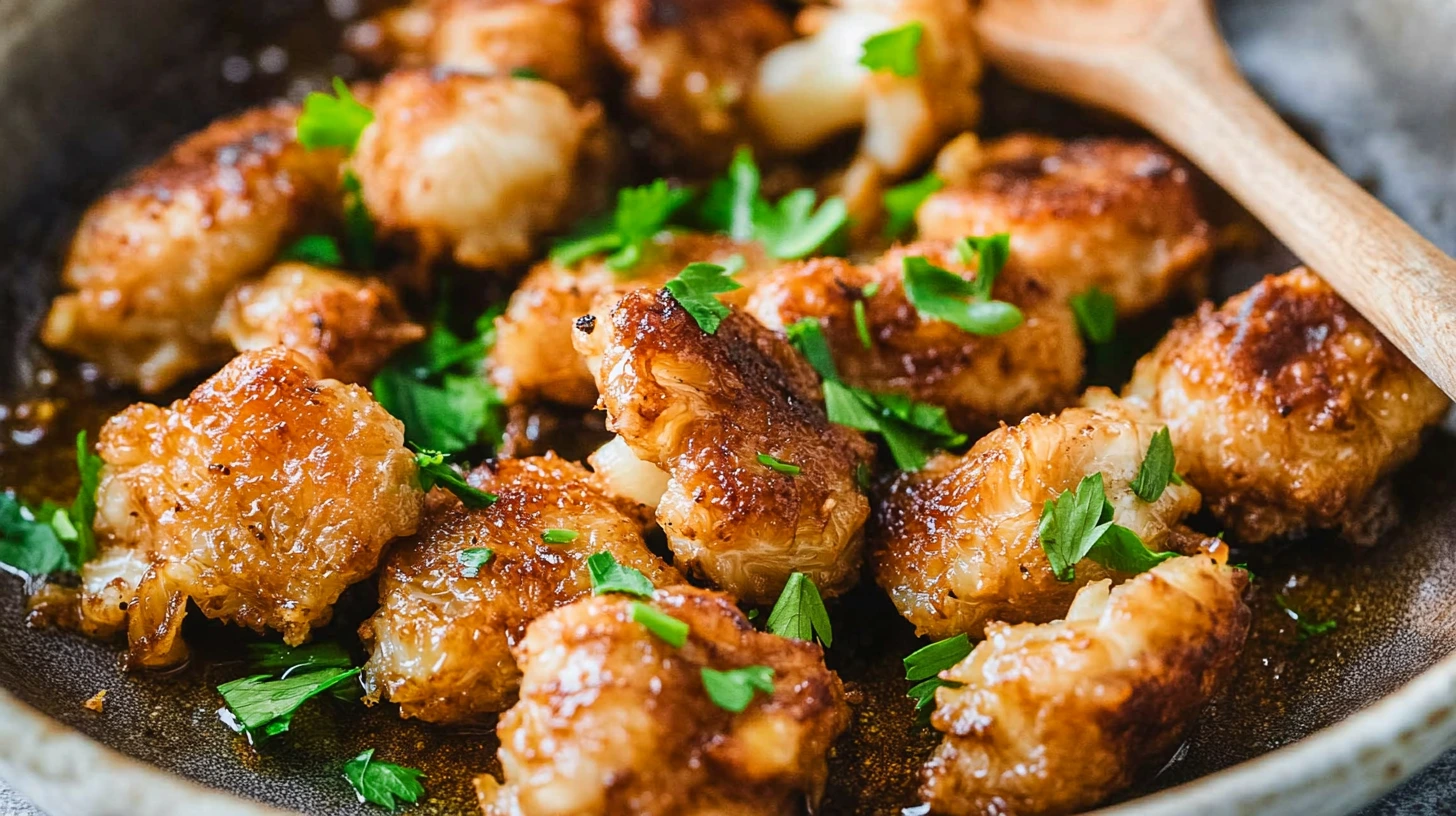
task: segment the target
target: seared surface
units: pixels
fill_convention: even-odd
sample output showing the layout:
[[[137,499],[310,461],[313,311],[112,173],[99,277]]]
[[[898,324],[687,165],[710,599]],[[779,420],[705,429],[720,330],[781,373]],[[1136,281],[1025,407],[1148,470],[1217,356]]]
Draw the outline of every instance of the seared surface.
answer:
[[[868,501],[856,485],[856,470],[868,462],[874,450],[858,432],[829,423],[820,404],[817,375],[793,348],[748,315],[735,311],[709,336],[666,290],[632,292],[615,304],[600,301],[593,320],[578,323],[574,341],[595,373],[610,429],[619,435],[637,457],[664,470],[670,477],[656,512],[680,567],[751,603],[772,603],[792,571],[805,572],[827,596],[841,593],[857,582]],[[760,453],[800,467],[799,475],[780,473],[757,460]]]
[[[922,255],[936,265],[972,280],[976,272],[961,263],[950,242],[922,242],[893,249],[871,264],[855,264],[843,258],[823,257],[788,265],[765,277],[750,301],[747,310],[765,324],[780,331],[806,317],[818,320],[843,380],[876,392],[908,393],[917,400],[945,407],[952,424],[962,432],[984,432],[1003,422],[1014,422],[1035,411],[1054,411],[1074,402],[1082,381],[1084,349],[1071,309],[1038,276],[1027,273],[1013,262],[997,279],[992,297],[1018,305],[1027,319],[1021,326],[994,338],[970,334],[950,323],[921,317],[903,291],[903,258]],[[865,348],[855,320],[855,301],[863,301],[871,348]],[[877,285],[874,296],[864,297],[865,286]]]
[[[545,612],[584,597],[592,590],[585,559],[598,552],[611,552],[618,563],[638,569],[657,585],[681,583],[681,576],[647,549],[637,508],[621,508],[598,487],[592,475],[577,465],[551,455],[526,459],[503,459],[494,466],[476,468],[469,480],[499,498],[485,509],[467,509],[453,496],[438,490],[430,496],[419,533],[396,546],[387,558],[380,579],[380,608],[359,630],[370,656],[363,679],[371,697],[398,703],[400,715],[440,723],[464,723],[504,709],[514,701],[521,674],[509,650],[518,644],[529,622]],[[469,576],[459,554],[470,547],[490,549],[490,560]],[[545,543],[541,535],[552,527],[578,532],[577,540],[562,544]]]
[[[939,454],[920,472],[900,474],[882,490],[874,527],[871,559],[878,582],[920,634],[938,639],[964,633],[978,638],[989,621],[1045,623],[1060,615],[1081,585],[1107,577],[1123,578],[1087,559],[1077,564],[1075,582],[1057,581],[1036,532],[1046,502],[1077,486],[1084,477],[1100,471],[1116,523],[1134,530],[1153,551],[1170,550],[1169,535],[1181,518],[1199,509],[1199,493],[1190,486],[1170,484],[1156,503],[1143,502],[1129,487],[1161,422],[1142,406],[1110,398],[1106,392],[1096,389],[1089,393],[1093,407],[1073,407],[1053,416],[1033,415],[981,438],[965,455]]]
[[[1382,485],[1387,476],[1415,455],[1424,429],[1439,422],[1449,407],[1447,398],[1365,319],[1308,269],[1301,269],[1268,278],[1218,308],[1206,302],[1195,315],[1181,320],[1156,349],[1139,363],[1126,394],[1145,401],[1168,423],[1183,471],[1208,499],[1210,509],[1238,542],[1257,543],[1280,536],[1300,536],[1313,529],[1333,528],[1355,543],[1372,543],[1395,519]]]
[[[840,678],[825,668],[820,647],[756,631],[727,595],[682,586],[656,591],[650,605],[688,624],[691,633],[681,649],[668,645],[632,619],[631,599],[613,595],[582,600],[536,619],[514,652],[523,670],[520,702],[502,717],[498,729],[504,784],[487,775],[476,781],[486,816],[618,816],[789,816],[820,797],[826,780],[828,748],[849,722]],[[701,668],[727,671],[754,665],[772,668],[773,694],[756,693],[744,712],[735,714],[716,705],[704,691]]]
[[[937,815],[953,816],[1065,814],[1082,811],[1156,771],[1175,753],[1203,706],[1228,681],[1249,629],[1250,613],[1241,596],[1249,575],[1208,555],[1173,558],[1109,591],[1107,581],[1088,585],[1079,592],[1064,620],[1045,624],[988,624],[987,639],[966,659],[940,677],[963,685],[938,689],[932,724],[947,736],[925,769],[921,794]]]
[[[331,617],[332,606],[344,589],[374,573],[386,544],[416,530],[422,505],[413,456],[403,446],[403,428],[359,387],[316,378],[305,358],[284,349],[244,352],[186,398],[167,408],[139,402],[103,425],[98,448],[105,462],[97,495],[96,530],[102,553],[82,570],[82,628],[92,636],[107,636],[126,627],[133,659],[145,666],[171,666],[187,656],[178,632],[190,599],[208,617],[282,633],[285,642],[296,645]]]
[[[106,374],[152,393],[160,392],[194,370],[228,360],[229,346],[214,336],[213,323],[226,295],[240,280],[259,274],[273,261],[285,239],[333,212],[341,154],[336,150],[306,151],[293,140],[297,107],[281,104],[224,118],[180,142],[166,155],[90,206],[75,234],[61,279],[69,291],[54,300],[41,334],[44,344],[96,362]]]
[[[1123,317],[1144,312],[1181,293],[1202,294],[1212,247],[1210,229],[1200,213],[1188,168],[1164,147],[1150,142],[1086,138],[1069,142],[1020,134],[978,148],[963,137],[954,141],[938,159],[936,169],[947,182],[946,188],[928,198],[916,214],[921,237],[953,240],[966,236],[1010,232],[1016,262],[1042,274],[1066,296],[1079,294],[1094,286],[1113,296]]]
[[[218,318],[216,330],[240,351],[282,346],[300,352],[311,360],[322,377],[353,383],[367,383],[397,349],[425,338],[425,328],[411,321],[394,291],[383,283],[301,263],[283,263],[273,267],[262,279],[242,285],[230,294]]]
[[[741,305],[774,264],[757,242],[738,242],[724,235],[684,232],[663,232],[643,248],[641,260],[625,273],[607,268],[604,255],[591,258],[569,268],[548,259],[536,264],[512,294],[506,311],[496,322],[498,340],[491,353],[491,376],[507,402],[545,401],[587,407],[594,404],[598,396],[592,373],[580,356],[571,350],[573,321],[590,313],[595,300],[600,296],[623,295],[631,291],[659,288],[693,262],[725,264],[736,255],[744,259],[744,268],[733,276],[744,288],[723,295],[724,302]]]

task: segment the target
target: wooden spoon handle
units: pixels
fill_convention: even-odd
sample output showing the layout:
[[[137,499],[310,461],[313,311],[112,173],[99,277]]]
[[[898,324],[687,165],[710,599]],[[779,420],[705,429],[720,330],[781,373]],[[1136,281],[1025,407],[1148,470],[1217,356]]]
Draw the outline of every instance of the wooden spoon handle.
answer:
[[[1143,124],[1180,151],[1230,193],[1386,335],[1449,396],[1456,397],[1456,263],[1304,142],[1249,86],[1237,69],[1204,5],[1207,27],[1183,26],[1167,29],[1142,48],[1136,65],[1128,60],[1118,100],[1101,100]],[[1452,168],[1432,168],[1432,172],[1450,172]]]

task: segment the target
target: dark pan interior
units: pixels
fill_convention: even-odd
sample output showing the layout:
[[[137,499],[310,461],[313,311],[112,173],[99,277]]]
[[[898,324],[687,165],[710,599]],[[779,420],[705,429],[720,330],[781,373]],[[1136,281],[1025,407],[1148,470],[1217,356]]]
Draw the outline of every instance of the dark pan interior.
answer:
[[[350,70],[332,51],[341,25],[329,15],[354,4],[338,0],[65,0],[44,4],[0,2],[0,219],[0,406],[38,395],[57,400],[63,410],[47,442],[21,446],[32,420],[0,413],[0,486],[15,486],[32,499],[73,493],[69,439],[133,398],[87,382],[74,365],[39,354],[29,339],[53,289],[58,256],[82,206],[119,174],[220,113],[287,91],[294,80]],[[1233,688],[1205,716],[1185,753],[1150,786],[1157,789],[1189,780],[1304,737],[1391,692],[1456,648],[1456,472],[1456,438],[1438,433],[1397,483],[1405,520],[1380,545],[1362,552],[1324,538],[1249,556],[1256,580],[1256,625]],[[188,668],[164,676],[123,673],[118,650],[53,630],[26,628],[21,582],[0,573],[0,683],[31,706],[130,755],[213,786],[310,813],[366,813],[339,774],[343,761],[370,746],[386,758],[426,770],[431,800],[415,811],[470,811],[469,776],[496,769],[492,729],[448,731],[399,720],[392,708],[311,704],[295,722],[295,732],[257,753],[217,722],[215,685],[243,671],[227,658],[243,638],[218,626],[188,629],[201,654]],[[1406,56],[1386,59],[1395,36],[1449,46],[1456,36],[1456,14],[1446,0],[1359,1],[1239,0],[1220,7],[1241,57],[1267,93],[1297,115],[1296,122],[1449,251],[1456,243],[1456,212],[1444,206],[1456,185],[1455,62],[1443,73]],[[909,628],[871,586],[840,601],[834,611],[838,637],[828,659],[856,691],[856,724],[836,749],[825,813],[891,814],[914,803],[916,768],[934,743],[933,734],[913,727],[897,658],[915,648]],[[996,83],[989,93],[991,128],[1036,127],[1075,133],[1126,129],[1100,116],[1088,116]],[[1220,296],[1242,288],[1258,273],[1283,271],[1290,258],[1273,246],[1223,262],[1218,283]],[[1273,604],[1279,592],[1307,613],[1340,622],[1330,635],[1300,643],[1289,619]],[[1443,801],[1444,780],[1429,776],[1383,807],[1406,813],[1399,802]],[[1358,86],[1302,92],[1300,82],[1339,83],[1339,67],[1354,59],[1365,65]],[[286,71],[270,75],[258,70],[258,55],[268,46],[281,46],[291,59]],[[224,79],[224,60],[250,59],[253,75],[241,82]],[[366,611],[367,588],[340,612],[341,630]],[[6,39],[43,15],[36,33],[6,52]],[[109,689],[104,715],[80,705],[99,689]],[[1369,21],[1383,14],[1405,17],[1407,26],[1389,30]],[[1323,76],[1308,64],[1323,53],[1334,62]],[[1441,173],[1422,172],[1422,160],[1440,163]]]

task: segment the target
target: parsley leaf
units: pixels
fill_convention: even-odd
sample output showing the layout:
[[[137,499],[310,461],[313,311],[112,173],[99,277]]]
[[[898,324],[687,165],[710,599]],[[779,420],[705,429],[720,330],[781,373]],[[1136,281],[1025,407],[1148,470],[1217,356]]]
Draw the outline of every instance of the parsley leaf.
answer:
[[[689,631],[688,624],[645,603],[635,601],[630,604],[631,620],[641,624],[657,637],[675,648],[680,648],[686,641]]]
[[[832,645],[833,636],[830,619],[817,586],[804,573],[794,572],[789,577],[765,624],[768,631],[779,636],[805,641],[812,641],[816,637],[826,648]]]
[[[725,177],[714,181],[710,186],[699,212],[701,220],[715,230],[724,232],[739,241],[758,240],[770,256],[780,259],[795,259],[808,256],[835,237],[848,222],[848,207],[842,198],[832,197],[819,204],[816,210],[817,193],[809,188],[795,189],[774,204],[760,195],[761,173],[747,147],[736,150]]]
[[[1152,552],[1134,531],[1113,522],[1113,507],[1106,497],[1102,473],[1085,476],[1074,491],[1070,490],[1045,503],[1038,530],[1042,547],[1058,580],[1070,581],[1075,579],[1075,564],[1087,557],[1109,569],[1130,573],[1141,573],[1176,555],[1171,552]]]
[[[456,554],[456,559],[462,566],[461,575],[466,578],[473,578],[478,576],[480,569],[492,560],[493,552],[490,548],[473,547],[463,549]]]
[[[1150,503],[1158,501],[1175,475],[1175,453],[1172,445],[1168,428],[1164,427],[1154,434],[1150,441],[1147,453],[1139,468],[1137,475],[1130,485],[1135,494],[1144,501]]]
[[[884,193],[882,199],[887,216],[885,231],[885,237],[892,240],[901,237],[909,229],[920,206],[927,198],[944,187],[944,179],[933,171],[918,179],[891,188]]]
[[[660,178],[647,185],[619,189],[616,209],[609,220],[586,225],[574,236],[556,244],[550,252],[551,260],[564,266],[573,266],[591,256],[605,252],[611,252],[606,261],[608,267],[621,273],[636,265],[641,258],[644,245],[666,226],[672,216],[694,197],[691,189],[670,187],[665,179]]]
[[[777,472],[793,476],[799,475],[802,472],[800,466],[780,460],[771,455],[763,453],[757,453],[757,460],[762,464],[772,469]]]
[[[305,702],[359,674],[360,669],[324,668],[281,679],[271,679],[269,675],[255,675],[222,684],[217,688],[227,705],[218,714],[230,728],[247,736],[250,742],[257,742],[287,731],[293,715]]]
[[[640,571],[632,567],[619,564],[611,552],[603,551],[590,556],[587,561],[593,594],[620,593],[651,599],[654,588],[652,582]]]
[[[704,666],[700,672],[703,685],[710,699],[721,708],[733,713],[739,713],[746,709],[756,692],[772,694],[774,690],[773,680],[774,669],[759,664],[727,671],[718,671]]]
[[[1001,301],[987,299],[980,286],[948,271],[930,264],[924,257],[910,256],[903,259],[904,288],[908,298],[921,316],[948,322],[969,333],[984,336],[993,336],[1005,333],[1021,325],[1024,320],[1023,314],[1015,305]]]
[[[300,237],[281,253],[280,259],[286,261],[296,261],[322,267],[340,267],[345,262],[338,242],[333,236],[321,234],[311,234]]]
[[[250,643],[245,648],[250,666],[260,671],[279,673],[289,672],[299,668],[332,668],[347,669],[353,666],[353,658],[342,645],[335,641],[326,641],[291,647],[282,643],[270,642]]]
[[[666,282],[664,286],[677,302],[691,315],[702,330],[708,334],[715,334],[723,319],[731,314],[731,309],[719,301],[715,295],[741,289],[741,284],[731,278],[724,266],[707,263],[691,263],[682,270],[678,276]]]
[[[917,75],[919,70],[918,48],[924,33],[922,22],[914,21],[874,35],[864,41],[862,46],[863,52],[858,63],[874,71],[888,71],[899,77],[911,77]]]
[[[1103,344],[1111,342],[1115,338],[1116,315],[1116,302],[1111,296],[1094,286],[1082,294],[1072,296],[1069,301],[1079,328],[1085,337],[1094,344]]]
[[[856,299],[853,303],[853,316],[857,335],[863,348],[868,350],[873,348],[873,340],[868,322],[865,303],[864,299]]]
[[[1338,628],[1338,622],[1334,618],[1322,621],[1307,621],[1305,616],[1292,607],[1285,596],[1276,594],[1275,599],[1278,606],[1295,622],[1298,640],[1302,642],[1310,638],[1326,634]]]
[[[427,493],[436,486],[443,487],[456,495],[466,507],[477,509],[488,507],[496,501],[497,497],[493,494],[478,489],[468,484],[465,480],[455,469],[444,463],[445,454],[427,450],[417,452],[415,459],[419,470],[419,478],[422,490]]]
[[[305,98],[301,114],[296,123],[297,141],[309,150],[339,146],[349,152],[353,151],[362,132],[374,119],[373,111],[358,101],[341,78],[334,77],[332,83],[337,97],[321,92],[312,92]]]
[[[424,793],[424,789],[418,780],[426,775],[418,770],[391,763],[373,761],[375,749],[370,748],[344,764],[343,775],[353,787],[360,802],[368,802],[394,811],[397,807],[397,801],[415,803]]]
[[[529,67],[516,67],[509,70],[509,76],[516,79],[537,80],[543,80],[543,75],[538,71]]]
[[[456,454],[482,441],[499,441],[504,427],[504,403],[485,375],[485,356],[494,344],[494,320],[501,310],[495,307],[481,315],[474,323],[475,337],[462,337],[449,330],[444,313],[437,315],[427,340],[402,352],[371,382],[371,390],[379,403],[405,425],[406,440],[419,448]],[[448,295],[440,302],[448,303]]]
[[[376,263],[375,244],[376,232],[373,220],[363,199],[361,182],[353,170],[346,170],[342,177],[344,232],[345,245],[355,267],[362,270],[374,269]]]
[[[941,687],[959,687],[961,683],[939,679],[938,674],[958,664],[970,654],[973,648],[967,635],[961,634],[928,645],[919,649],[902,660],[906,673],[906,679],[916,683],[906,694],[916,701],[915,709],[921,721],[928,721],[929,711],[934,702],[934,692]]]
[[[944,408],[911,400],[908,396],[897,394],[879,394],[850,386],[840,381],[827,342],[817,321],[805,318],[790,326],[787,333],[791,344],[800,351],[823,378],[823,389],[827,416],[832,422],[866,432],[878,433],[884,438],[899,468],[906,470],[918,470],[928,460],[930,448],[958,446],[966,441],[965,435],[957,433],[950,425]]]
[[[556,545],[573,543],[579,536],[579,532],[573,530],[557,528],[551,528],[544,531],[541,536],[544,543]]]
[[[0,493],[0,563],[28,576],[44,576],[55,572],[74,571],[77,567],[68,551],[54,522],[58,520],[67,532],[76,532],[65,510],[49,503],[37,509],[26,506],[12,492]]]
[[[84,430],[78,433],[76,440],[76,457],[79,475],[78,492],[69,511],[69,519],[75,529],[76,537],[71,555],[78,568],[96,555],[97,547],[94,531],[94,521],[97,509],[95,495],[99,486],[100,472],[104,463],[100,456],[95,454],[88,444],[87,435]]]
[[[955,248],[962,263],[968,266],[974,262],[977,269],[976,277],[970,282],[974,290],[971,297],[990,298],[996,280],[1009,260],[1010,250],[1010,233],[1001,232],[986,237],[972,236],[964,237],[956,242]]]

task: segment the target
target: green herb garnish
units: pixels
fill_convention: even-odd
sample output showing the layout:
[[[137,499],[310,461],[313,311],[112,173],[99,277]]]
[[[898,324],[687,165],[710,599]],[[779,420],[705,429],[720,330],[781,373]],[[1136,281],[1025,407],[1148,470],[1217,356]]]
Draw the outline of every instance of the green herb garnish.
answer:
[[[862,46],[863,52],[858,63],[874,71],[887,71],[902,78],[916,76],[919,71],[918,49],[925,29],[921,22],[914,21],[874,35],[864,41]]]
[[[689,631],[688,624],[645,603],[635,601],[630,604],[631,620],[642,625],[658,638],[676,648],[680,648],[686,641]]]
[[[944,179],[933,171],[920,178],[892,187],[883,194],[882,200],[886,213],[885,237],[894,240],[904,235],[914,222],[915,216],[919,208],[927,198],[944,187]]]
[[[544,543],[556,545],[567,544],[574,542],[579,536],[579,532],[569,529],[551,528],[544,531],[541,536]]]
[[[639,262],[645,245],[666,226],[673,215],[694,197],[690,189],[670,187],[665,179],[658,179],[646,186],[625,188],[619,191],[616,209],[609,220],[584,227],[574,236],[559,243],[551,250],[550,257],[556,263],[570,267],[596,254],[610,253],[606,261],[607,267],[619,272],[629,270]]]
[[[757,458],[760,463],[772,469],[777,472],[792,476],[798,476],[801,472],[801,468],[797,465],[782,461],[771,455],[763,453],[758,453]]]
[[[344,148],[348,153],[353,151],[363,130],[374,120],[374,113],[354,97],[341,77],[334,77],[332,81],[336,96],[321,92],[312,92],[306,96],[296,127],[298,142],[309,150],[336,147]]]
[[[1116,302],[1111,296],[1094,286],[1082,294],[1072,296],[1069,301],[1079,328],[1084,336],[1091,342],[1099,345],[1111,342],[1115,338],[1116,316]]]
[[[1323,635],[1335,630],[1338,626],[1337,620],[1331,619],[1320,621],[1308,621],[1303,614],[1294,609],[1283,595],[1275,594],[1275,600],[1278,606],[1295,622],[1298,640],[1302,642],[1311,638]]]
[[[219,714],[230,728],[248,737],[250,742],[258,742],[289,730],[293,714],[307,701],[357,675],[361,669],[324,668],[279,679],[273,679],[268,675],[257,675],[239,679],[217,686],[227,706]]]
[[[300,237],[281,253],[280,259],[286,261],[295,261],[321,267],[339,267],[343,265],[344,259],[338,241],[333,236],[321,234],[311,234]]]
[[[663,285],[676,301],[688,312],[703,331],[708,334],[715,334],[723,319],[731,314],[731,309],[718,300],[717,294],[729,292],[743,288],[728,273],[725,267],[708,263],[691,263],[677,276]]]
[[[817,639],[826,648],[832,645],[833,636],[831,622],[820,593],[812,580],[802,573],[794,572],[789,577],[765,624],[768,631],[779,636],[805,641]]]
[[[342,645],[335,641],[324,641],[294,647],[274,642],[249,643],[246,647],[249,666],[260,671],[275,673],[291,672],[300,668],[318,669],[329,668],[349,669],[353,666],[353,658]]]
[[[76,437],[75,452],[79,481],[77,495],[68,508],[49,501],[44,502],[38,507],[31,507],[9,492],[0,493],[0,563],[28,576],[37,577],[60,572],[74,572],[96,555],[97,545],[93,528],[96,511],[96,499],[103,459],[91,451],[86,431],[80,431]]]
[[[1005,333],[1021,325],[1025,321],[1022,312],[1014,304],[990,299],[983,292],[983,287],[930,263],[921,256],[910,256],[903,259],[904,287],[908,298],[921,316],[948,322],[969,333],[984,336],[993,336]]]
[[[1137,474],[1130,486],[1134,493],[1145,502],[1153,503],[1159,500],[1169,484],[1175,477],[1175,455],[1168,428],[1164,427],[1154,434],[1151,440],[1145,457],[1140,466]]]
[[[939,679],[938,675],[958,664],[970,654],[973,648],[967,635],[961,634],[928,645],[919,649],[903,659],[907,679],[915,684],[906,695],[916,701],[915,710],[920,720],[928,721],[930,708],[934,702],[935,691],[941,687],[961,687],[961,683]]]
[[[758,240],[770,256],[780,259],[794,259],[808,256],[833,239],[848,222],[848,209],[842,198],[832,197],[818,204],[815,190],[807,188],[795,189],[774,204],[760,195],[761,174],[748,148],[740,148],[735,154],[725,177],[712,182],[700,208],[700,217],[705,224],[740,241]]]
[[[460,550],[456,556],[457,560],[462,566],[461,576],[468,578],[473,578],[478,576],[480,570],[493,559],[493,550],[487,548],[473,547]]]
[[[718,671],[704,666],[701,670],[702,683],[710,699],[721,708],[733,713],[739,713],[746,709],[756,693],[772,694],[774,690],[773,680],[774,671],[770,666],[754,665],[726,671]]]
[[[590,556],[587,561],[594,596],[609,593],[621,593],[643,598],[651,598],[654,588],[652,582],[640,571],[632,567],[620,564],[610,552],[604,551]]]
[[[495,495],[478,489],[468,484],[456,470],[445,463],[445,454],[436,451],[422,450],[415,455],[416,463],[419,469],[419,478],[422,490],[427,493],[436,486],[440,486],[455,494],[466,507],[477,509],[488,507],[498,499]]]
[[[1058,580],[1071,581],[1075,579],[1075,565],[1084,558],[1089,558],[1107,568],[1128,573],[1140,573],[1175,555],[1171,552],[1152,552],[1134,531],[1113,522],[1113,508],[1106,496],[1101,472],[1085,476],[1074,490],[1064,491],[1061,495],[1045,503],[1038,530],[1041,545]]]
[[[418,780],[426,775],[419,770],[372,759],[376,749],[370,748],[344,764],[343,774],[354,789],[360,802],[368,802],[394,811],[399,802],[416,803],[424,793],[424,788]]]

